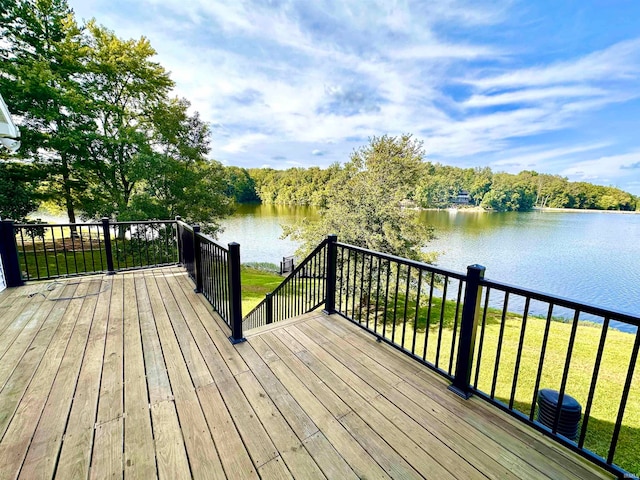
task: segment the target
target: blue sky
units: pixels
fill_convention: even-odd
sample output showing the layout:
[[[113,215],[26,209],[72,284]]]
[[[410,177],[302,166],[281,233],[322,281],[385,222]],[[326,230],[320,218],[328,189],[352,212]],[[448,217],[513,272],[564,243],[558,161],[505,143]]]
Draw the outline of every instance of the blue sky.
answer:
[[[282,167],[327,165],[348,160],[350,151],[366,143],[371,135],[410,133],[423,140],[428,160],[461,167],[489,166],[495,171],[517,172],[529,169],[622,188],[640,196],[640,0],[472,1],[445,0],[423,1],[363,0],[310,1],[262,0],[69,0],[79,20],[94,18],[123,37],[147,36],[158,53],[158,61],[172,73],[178,95],[187,97],[213,129],[213,157],[228,165]]]

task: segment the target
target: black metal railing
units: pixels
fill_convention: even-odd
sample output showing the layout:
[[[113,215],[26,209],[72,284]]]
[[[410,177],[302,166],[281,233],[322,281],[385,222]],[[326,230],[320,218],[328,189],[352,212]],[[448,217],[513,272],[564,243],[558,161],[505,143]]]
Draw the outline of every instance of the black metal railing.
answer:
[[[478,286],[484,290],[479,310],[478,343],[473,351],[472,388],[474,393],[507,411],[523,421],[552,436],[565,445],[618,474],[624,475],[626,470],[640,471],[640,459],[636,447],[640,441],[640,426],[637,421],[640,410],[637,397],[640,392],[640,371],[637,367],[638,351],[640,346],[639,317],[497,282],[481,279]],[[539,394],[543,388],[557,392],[559,406],[570,397],[578,402],[582,412],[581,421],[574,428],[575,434],[568,437],[562,434],[563,412],[558,407],[551,418],[539,414]]]
[[[226,248],[210,237],[202,233],[198,225],[190,226],[176,217],[180,261],[195,284],[195,291],[203,295],[231,330],[230,340],[234,343],[244,341],[242,326],[240,267],[240,252],[238,243],[230,243]]]
[[[640,392],[640,369],[636,368],[640,344],[639,317],[483,279],[485,268],[474,264],[463,274],[440,269],[433,266],[341,243],[329,243],[328,248],[327,311],[339,314],[452,381],[450,389],[466,399],[473,394],[490,402],[610,471],[620,475],[640,471],[640,458],[635,449],[640,442],[640,405],[636,400]],[[564,436],[562,402],[570,396],[580,404],[583,413],[574,438]],[[539,415],[538,396],[542,389],[554,392],[558,400],[552,415]],[[335,271],[335,286],[331,285],[331,271]]]
[[[100,272],[108,272],[173,264],[178,263],[175,225],[175,221],[112,222],[105,218],[101,223],[59,224],[30,223],[19,224],[3,221],[3,229],[6,233],[6,245],[14,244],[17,257],[20,281],[50,279],[66,276]],[[10,238],[12,230],[14,243]]]
[[[231,329],[231,342],[243,341],[243,330],[280,321],[324,307],[325,313],[337,313],[452,381],[450,390],[465,398],[475,394],[619,476],[640,472],[640,459],[636,447],[640,442],[640,369],[637,365],[640,346],[640,317],[484,279],[485,267],[470,265],[465,275],[422,263],[338,242],[334,235],[328,237],[267,297],[242,320],[239,244],[232,243],[225,247],[179,219],[175,221],[110,223],[106,218],[101,224],[52,225],[0,223],[0,249],[8,286],[20,285],[23,274],[27,280],[100,271],[113,271],[181,262],[196,286]],[[574,429],[564,428],[563,401],[570,397],[580,405],[581,414]],[[540,412],[538,396],[542,390],[555,392],[557,403],[555,410]]]
[[[179,216],[176,219],[177,230],[178,250],[179,263],[181,263],[186,270],[188,275],[195,283],[196,280],[195,259],[194,228],[181,220]]]
[[[280,321],[310,312],[325,304],[327,273],[327,244],[335,240],[335,236],[331,236],[319,244],[287,277],[274,291],[266,295],[265,299],[246,315],[243,321],[243,329],[250,329]]]
[[[350,320],[373,333],[381,340],[390,344],[452,379],[457,352],[456,346],[462,311],[462,297],[465,281],[464,275],[436,268],[430,265],[337,242],[336,247],[336,278],[335,311]]]

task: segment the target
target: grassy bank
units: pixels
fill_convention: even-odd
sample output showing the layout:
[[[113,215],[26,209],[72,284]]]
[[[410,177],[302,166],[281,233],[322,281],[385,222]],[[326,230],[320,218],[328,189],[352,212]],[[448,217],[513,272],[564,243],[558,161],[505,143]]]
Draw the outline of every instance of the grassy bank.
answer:
[[[249,267],[242,265],[241,270],[242,294],[242,309],[243,315],[247,314],[264,299],[266,294],[272,292],[283,280],[283,276]]]
[[[615,423],[635,337],[631,334],[609,329],[607,335],[584,446],[606,459]],[[488,313],[483,338],[483,347],[478,372],[477,388],[488,394],[494,391],[495,398],[509,404],[515,377],[515,368],[523,322],[520,316],[511,313],[506,317],[495,385],[494,378],[501,326],[500,312],[493,310]],[[603,325],[584,323],[578,326],[567,379],[566,393],[580,402],[584,414]],[[521,357],[514,395],[514,408],[528,415],[532,404],[537,371],[540,361],[545,324],[544,319],[529,316],[525,330]],[[614,463],[636,475],[640,474],[640,457],[637,447],[640,443],[640,382],[640,368],[636,367],[614,459]],[[572,324],[553,320],[550,327],[539,387],[560,390]],[[450,322],[446,322],[440,338],[440,354],[437,358],[439,326],[430,323],[425,359],[448,371],[451,358],[451,349],[454,332]],[[396,326],[396,342],[409,350],[415,347],[416,354],[422,356],[427,331],[422,323],[413,328],[413,322],[408,322],[403,342],[401,328]],[[481,331],[477,339],[473,368],[472,383],[478,366],[478,355]],[[392,335],[392,324],[387,323],[385,334],[389,339]],[[434,311],[440,312],[440,305],[432,305],[432,319]],[[446,305],[445,316],[454,307]],[[455,345],[453,364],[455,369]]]

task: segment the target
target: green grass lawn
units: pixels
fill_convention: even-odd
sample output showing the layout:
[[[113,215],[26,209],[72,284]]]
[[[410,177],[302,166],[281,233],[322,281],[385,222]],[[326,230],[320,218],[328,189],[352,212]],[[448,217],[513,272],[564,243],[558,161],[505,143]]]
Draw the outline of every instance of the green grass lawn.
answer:
[[[275,274],[242,265],[241,270],[242,300],[242,309],[243,315],[246,315],[265,298],[266,294],[271,292],[283,281],[284,277]]]
[[[103,244],[84,242],[77,240],[73,250],[68,244],[66,249],[62,249],[61,244],[57,244],[55,250],[51,242],[46,244],[26,245],[25,251],[19,250],[19,264],[24,279],[35,280],[36,279],[103,271],[107,271],[106,251]],[[113,262],[115,270],[159,264],[177,262],[177,252],[172,244],[168,249],[164,242],[132,242],[128,240],[121,240],[112,243]]]
[[[629,364],[635,336],[609,328],[589,419],[585,447],[606,458],[616,419]],[[597,349],[602,331],[602,325],[582,322],[578,326],[567,379],[566,393],[580,402],[584,413],[595,364]],[[546,319],[529,316],[526,327],[514,399],[514,408],[528,415],[531,408]],[[640,369],[636,366],[614,459],[614,463],[636,475],[640,474],[640,456],[637,449],[640,441]],[[510,400],[518,349],[522,327],[522,317],[516,314],[507,314],[495,387],[495,398],[508,404]],[[560,321],[551,321],[539,388],[560,389],[572,324]],[[437,357],[441,300],[434,297],[431,309],[431,318],[425,359],[448,372],[450,363],[455,309],[453,302],[446,302],[444,327],[440,339],[440,350]],[[501,323],[501,311],[491,309],[487,315],[477,388],[488,394],[492,392]],[[395,331],[395,342],[422,357],[426,334],[425,322],[427,307],[420,308],[420,319],[414,331],[413,321],[409,321],[404,329],[398,319]],[[393,336],[392,313],[388,311],[385,335],[390,340]],[[476,353],[473,367],[472,383],[477,369],[480,331],[476,341]],[[415,308],[408,307],[407,318],[414,319]],[[396,310],[404,314],[404,302]],[[454,370],[457,348],[455,344],[453,363]],[[382,333],[382,321],[378,327]]]

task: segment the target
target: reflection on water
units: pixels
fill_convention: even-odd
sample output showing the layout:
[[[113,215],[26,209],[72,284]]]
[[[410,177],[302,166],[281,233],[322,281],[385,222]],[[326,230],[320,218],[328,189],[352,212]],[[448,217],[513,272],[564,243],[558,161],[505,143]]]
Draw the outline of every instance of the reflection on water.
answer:
[[[429,244],[428,250],[440,252],[438,266],[464,273],[467,265],[478,263],[487,267],[486,278],[638,315],[640,309],[640,215],[575,212],[555,212],[497,213],[454,211],[420,211],[421,220],[435,227],[437,238]],[[220,237],[223,242],[236,241],[240,242],[243,262],[258,261],[279,262],[282,256],[293,254],[297,246],[292,241],[279,239],[282,233],[281,224],[292,223],[305,217],[313,219],[317,214],[313,208],[264,205],[242,205],[235,216],[224,222],[226,230]]]
[[[240,205],[234,215],[223,222],[224,232],[220,234],[218,240],[224,244],[234,241],[241,244],[241,259],[242,263],[251,262],[268,262],[278,264],[283,256],[288,256],[293,254],[299,245],[287,239],[281,239],[282,233],[282,225],[290,225],[307,218],[311,220],[317,218],[317,211],[312,207],[252,204],[250,205]]]
[[[454,215],[445,212],[423,212],[423,219],[436,227],[438,238],[429,246],[442,253],[438,260],[439,266],[463,272],[468,264],[479,263],[485,266],[487,278],[638,315],[640,311],[640,267],[640,215],[575,212],[535,212],[497,214],[460,212]]]

